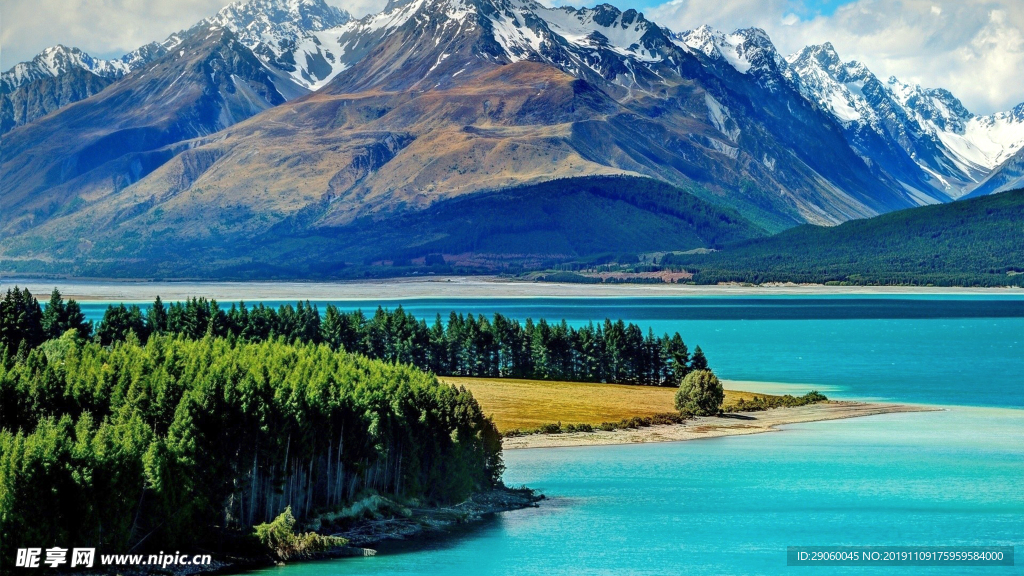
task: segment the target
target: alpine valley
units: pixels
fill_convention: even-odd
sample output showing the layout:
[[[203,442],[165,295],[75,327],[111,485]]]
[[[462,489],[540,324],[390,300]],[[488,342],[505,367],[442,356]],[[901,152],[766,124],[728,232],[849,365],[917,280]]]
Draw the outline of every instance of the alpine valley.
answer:
[[[55,46],[3,73],[0,83],[0,268],[14,272],[108,277],[305,278],[346,277],[394,263],[428,271],[439,262],[473,271],[531,267],[590,255],[692,250],[748,241],[804,224],[828,225],[1018,188],[1024,177],[1024,105],[989,116],[974,115],[952,93],[879,78],[860,62],[844,61],[828,42],[784,57],[761,29],[674,31],[605,3],[594,8],[551,8],[529,0],[393,0],[382,12],[358,19],[319,0],[252,0],[231,5],[190,28],[113,60],[100,60],[74,48]]]

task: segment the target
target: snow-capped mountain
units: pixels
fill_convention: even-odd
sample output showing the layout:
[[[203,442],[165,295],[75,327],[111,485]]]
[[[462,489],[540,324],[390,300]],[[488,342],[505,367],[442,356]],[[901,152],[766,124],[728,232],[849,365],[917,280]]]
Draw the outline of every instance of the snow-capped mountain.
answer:
[[[890,78],[887,82],[888,87],[902,105],[928,132],[936,137],[946,149],[948,157],[956,163],[962,172],[969,174],[976,171],[988,172],[1014,155],[1024,143],[1024,103],[1010,111],[981,116],[971,113],[950,93],[943,89],[926,89],[901,82],[895,78]]]
[[[78,49],[59,45],[48,48],[29,61],[17,64],[0,76],[0,134],[53,112],[65,106],[94,95],[132,71],[143,67],[164,55],[181,41],[179,35],[173,35],[161,43],[154,42],[143,46],[117,59],[107,60],[96,58]]]
[[[779,54],[766,32],[758,28],[749,28],[737,30],[730,34],[717,31],[706,24],[697,29],[673,34],[673,40],[680,45],[703,54],[713,61],[726,63],[739,72],[757,77],[762,84],[771,89],[777,88],[782,78],[791,78],[786,60]]]
[[[868,162],[879,166],[895,178],[922,203],[955,199],[969,192],[1024,146],[1024,123],[1020,109],[983,116],[973,114],[951,93],[943,89],[928,89],[902,82],[895,78],[880,80],[864,64],[854,61],[844,62],[830,43],[810,46],[783,60],[764,31],[754,28],[725,33],[705,25],[697,29],[673,34],[674,41],[704,55],[711,61],[729,65],[740,73],[754,76],[767,88],[786,82],[831,115],[844,128],[851,145]]]
[[[314,90],[324,85],[346,66],[337,58],[344,51],[331,40],[342,32],[339,28],[351,20],[350,13],[329,5],[322,0],[243,0],[231,4],[200,24],[222,26],[230,30],[267,65],[288,75],[293,82],[308,90]]]
[[[96,58],[79,49],[59,45],[48,48],[28,62],[19,63],[0,75],[0,134],[98,92],[109,84],[169,53],[192,35],[219,26],[228,29],[265,64],[281,95],[288,99],[303,95],[323,85],[344,68],[336,59],[337,47],[330,44],[331,33],[326,32],[350,21],[349,14],[320,0],[247,0],[228,5],[213,17],[202,20],[187,30],[174,33],[161,42],[152,42],[115,59]],[[83,71],[95,76],[81,75]]]
[[[1024,115],[1017,110],[979,117],[969,111],[948,90],[924,88],[902,82],[892,77],[882,82],[864,65],[855,61],[843,62],[830,43],[809,47],[787,58],[795,83],[802,94],[828,112],[844,127],[852,144],[865,158],[879,159],[887,153],[880,145],[891,153],[891,143],[901,148],[920,169],[931,187],[955,199],[970,192],[998,166],[1019,151],[1024,143]],[[903,169],[898,178],[907,185],[914,186],[914,175]]]
[[[424,39],[420,51],[434,56],[426,70],[444,86],[458,69],[447,71],[445,62],[460,50],[475,54],[482,61],[504,64],[527,60],[552,64],[578,77],[611,80],[614,86],[627,90],[648,88],[660,80],[649,69],[670,57],[671,42],[663,30],[634,10],[621,11],[609,5],[578,9],[570,7],[551,8],[530,0],[409,0],[389,3],[383,12],[316,34],[323,44],[335,46],[339,61],[346,67],[356,63],[411,27],[419,27],[416,37]],[[383,74],[364,79],[371,82],[382,82],[388,73]],[[476,40],[471,44],[463,43],[470,35]],[[461,73],[471,74],[473,65]]]
[[[219,11],[215,16],[202,20],[187,30],[172,34],[162,42],[153,42],[115,59],[107,60],[95,58],[79,49],[59,45],[46,49],[30,61],[17,64],[0,76],[0,93],[9,93],[21,86],[42,78],[59,76],[74,68],[85,70],[104,78],[118,79],[166,54],[191,34],[217,26],[229,29],[273,71],[280,71],[302,89],[292,96],[320,87],[341,70],[335,54],[340,51],[327,40],[334,34],[328,30],[337,28],[352,20],[349,14],[320,0],[242,0],[229,5]]]
[[[34,57],[31,61],[19,63],[0,75],[0,93],[10,93],[22,86],[40,79],[59,76],[75,68],[83,70],[104,78],[116,79],[166,53],[170,45],[151,43],[127,54],[118,59],[108,60],[96,58],[76,48],[57,45],[46,49]]]
[[[567,70],[582,73],[586,70],[596,72],[606,78],[615,78],[612,66],[601,66],[606,61],[598,55],[615,55],[639,62],[660,62],[671,55],[666,50],[668,40],[661,29],[635,10],[621,11],[607,4],[599,5],[592,9],[567,7],[549,8],[533,1],[514,2],[501,3],[497,13],[487,15],[493,38],[511,61],[539,58],[555,62]],[[619,81],[629,83],[624,78]]]
[[[591,8],[552,7],[530,0],[394,0],[381,12],[357,20],[320,0],[251,0],[230,5],[192,28],[113,61],[98,61],[65,48],[8,72],[15,93],[0,95],[0,130],[10,130],[0,151],[0,190],[7,209],[0,218],[0,252],[31,259],[39,247],[75,261],[115,262],[126,256],[124,238],[136,238],[129,248],[174,270],[185,252],[168,253],[167,246],[192,246],[202,260],[204,239],[221,243],[227,259],[277,259],[274,246],[356,262],[377,256],[377,232],[355,243],[340,240],[359,225],[373,222],[408,259],[425,250],[476,250],[507,244],[456,240],[493,234],[506,211],[524,209],[502,192],[540,186],[560,179],[646,178],[678,192],[643,198],[581,188],[579,200],[608,225],[601,238],[672,228],[682,216],[678,196],[687,192],[772,232],[804,222],[830,224],[960,197],[988,176],[991,187],[1018,180],[1023,108],[987,117],[975,117],[951,93],[881,80],[857,62],[843,62],[831,45],[813,46],[784,59],[763,31],[752,27],[727,34],[705,27],[676,34],[633,11],[604,4]],[[426,237],[415,236],[411,218],[430,220],[431,211],[458,217],[459,235],[439,225]],[[557,259],[590,242],[545,243],[538,257]],[[615,229],[624,212],[608,217],[609,201],[646,223],[636,230]],[[556,228],[579,214],[552,213],[541,210]],[[1001,180],[990,177],[994,166],[1005,159]],[[152,235],[154,222],[169,236]],[[260,256],[250,253],[254,246],[268,246]]]

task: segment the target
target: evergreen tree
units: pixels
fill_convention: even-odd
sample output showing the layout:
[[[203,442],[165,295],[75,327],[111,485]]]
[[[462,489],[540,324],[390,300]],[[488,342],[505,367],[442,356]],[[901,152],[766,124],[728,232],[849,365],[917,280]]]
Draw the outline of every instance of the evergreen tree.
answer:
[[[701,371],[709,369],[707,360],[699,345],[697,346],[691,359],[690,368],[691,371]]]
[[[152,306],[147,310],[146,321],[148,329],[151,334],[158,334],[162,333],[168,329],[168,318],[166,309],[160,297],[161,296],[157,296]]]
[[[93,327],[92,322],[87,320],[78,303],[73,298],[66,303],[64,318],[62,322],[62,332],[58,336],[62,335],[69,330],[74,330],[79,338],[86,339],[91,335]]]
[[[58,289],[54,287],[50,299],[42,313],[42,328],[45,338],[49,339],[58,337],[65,331],[61,329],[66,315],[66,306]]]
[[[27,289],[20,290],[16,287],[8,290],[4,298],[0,302],[0,348],[7,349],[13,354],[22,348],[29,350],[41,344],[45,339],[45,333],[43,327],[43,312],[38,302]]]
[[[667,340],[665,347],[669,363],[669,381],[670,385],[678,386],[688,373],[690,369],[690,356],[686,345],[679,334],[675,333],[671,338]]]
[[[49,339],[58,338],[69,330],[74,330],[79,338],[88,338],[91,332],[92,327],[85,317],[76,301],[72,299],[65,303],[58,289],[52,291],[50,300],[43,311],[41,320],[44,338]]]
[[[132,332],[140,341],[145,342],[149,335],[149,330],[141,310],[136,304],[129,307],[120,304],[116,306],[109,305],[95,333],[101,344],[107,346],[117,342],[123,342]]]

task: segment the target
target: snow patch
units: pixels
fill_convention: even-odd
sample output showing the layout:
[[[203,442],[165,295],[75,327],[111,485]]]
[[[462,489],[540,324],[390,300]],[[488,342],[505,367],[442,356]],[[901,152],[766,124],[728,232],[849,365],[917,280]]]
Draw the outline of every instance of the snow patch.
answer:
[[[708,109],[708,118],[718,131],[727,136],[734,144],[738,142],[741,130],[731,118],[727,109],[713,97],[709,93],[705,92],[705,102]]]

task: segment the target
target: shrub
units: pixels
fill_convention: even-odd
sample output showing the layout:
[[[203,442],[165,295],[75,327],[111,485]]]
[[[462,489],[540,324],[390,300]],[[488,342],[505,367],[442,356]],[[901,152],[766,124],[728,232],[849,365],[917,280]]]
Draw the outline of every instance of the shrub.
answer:
[[[720,411],[724,397],[724,389],[718,378],[709,370],[697,370],[688,374],[681,383],[675,398],[675,406],[681,413],[699,416],[706,416],[716,414]]]
[[[812,391],[803,396],[797,397],[788,394],[781,396],[755,396],[749,401],[741,398],[736,404],[725,408],[724,411],[728,412],[745,411],[762,411],[782,407],[796,407],[828,401],[827,397],[816,391]]]
[[[684,422],[685,418],[681,414],[661,413],[653,416],[651,420],[652,425],[665,425],[680,424]]]
[[[538,433],[545,434],[558,434],[562,432],[561,422],[558,423],[546,424],[539,427],[538,429]]]
[[[344,538],[320,535],[314,532],[309,532],[302,534],[296,534],[294,530],[296,522],[289,505],[286,510],[271,522],[255,525],[255,534],[260,543],[279,559],[284,560],[297,556],[309,555],[329,550],[333,548],[346,545],[348,541]]]

